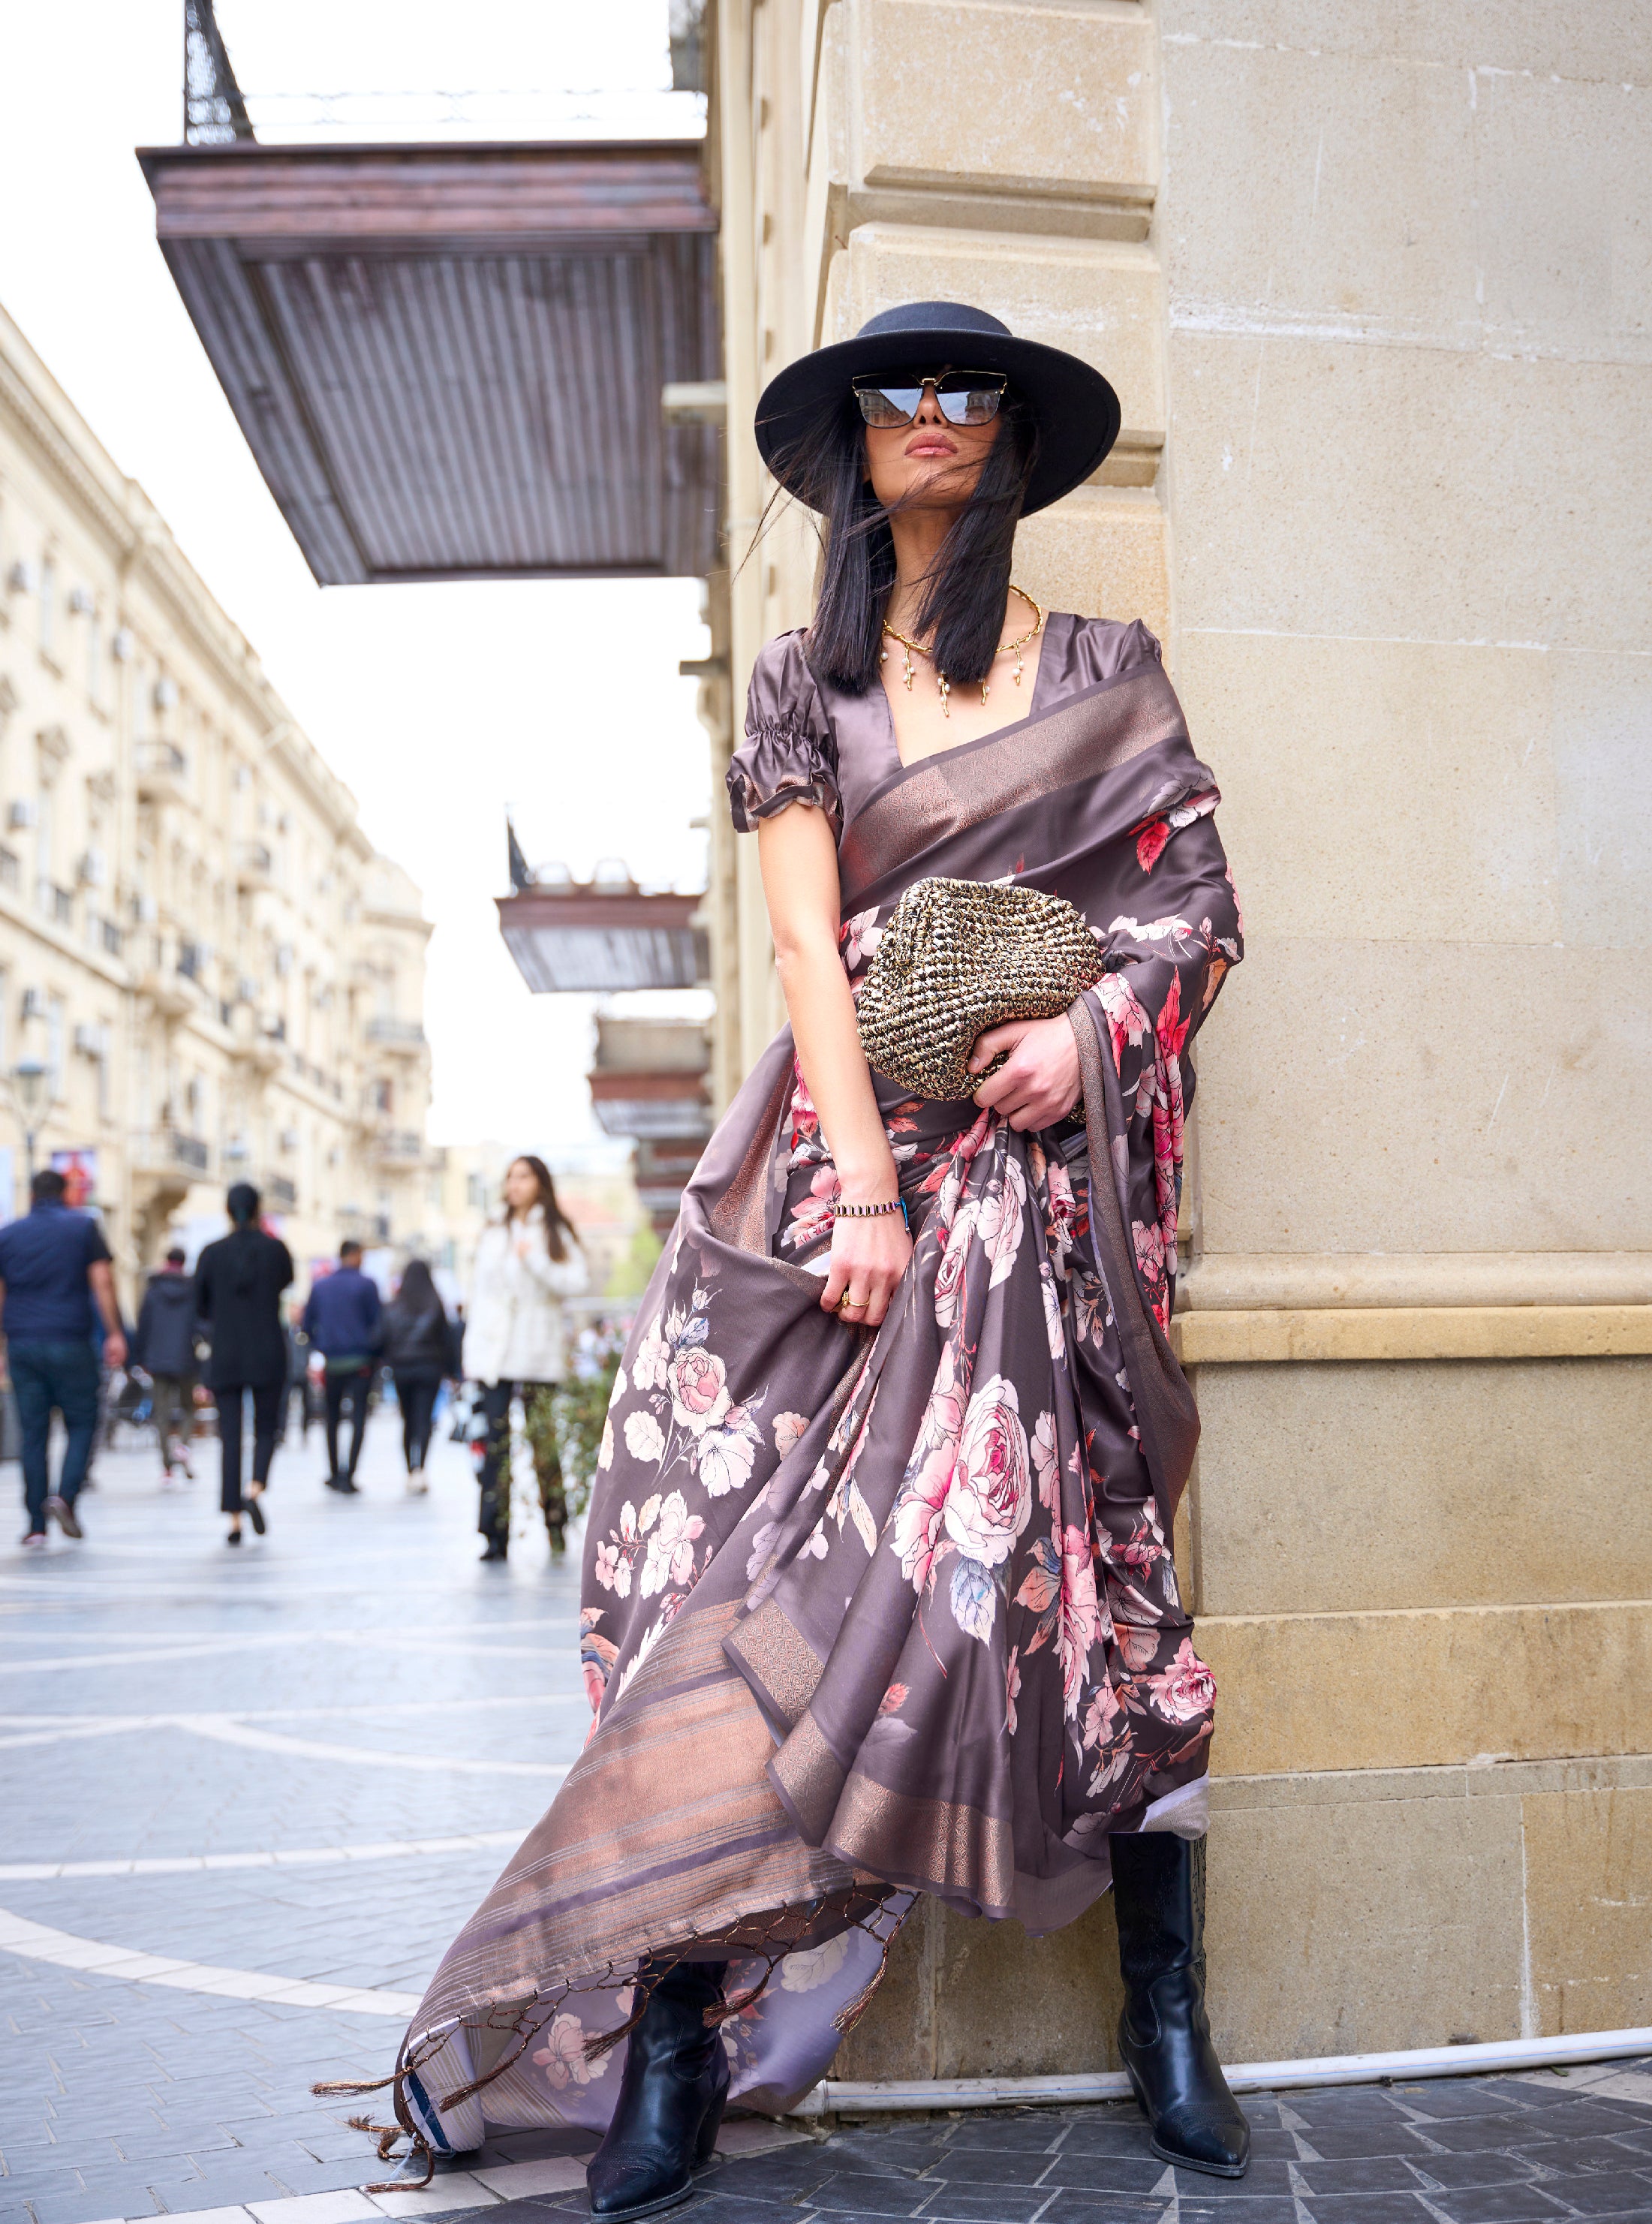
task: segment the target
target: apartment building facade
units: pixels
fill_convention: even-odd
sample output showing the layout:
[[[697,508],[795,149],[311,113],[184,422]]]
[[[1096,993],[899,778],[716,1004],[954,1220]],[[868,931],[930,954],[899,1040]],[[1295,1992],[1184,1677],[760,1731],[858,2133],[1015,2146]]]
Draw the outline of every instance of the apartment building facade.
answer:
[[[117,469],[16,327],[0,311],[0,1213],[24,1209],[28,1156],[62,1165],[99,1211],[129,1295],[173,1239],[192,1247],[222,1225],[224,1188],[237,1178],[257,1184],[305,1278],[350,1234],[371,1247],[414,1242],[434,1209],[434,1166],[424,1137],[431,1075],[422,1018],[426,923],[417,888],[366,839],[351,795],[286,711],[249,643],[201,584],[142,490]]]

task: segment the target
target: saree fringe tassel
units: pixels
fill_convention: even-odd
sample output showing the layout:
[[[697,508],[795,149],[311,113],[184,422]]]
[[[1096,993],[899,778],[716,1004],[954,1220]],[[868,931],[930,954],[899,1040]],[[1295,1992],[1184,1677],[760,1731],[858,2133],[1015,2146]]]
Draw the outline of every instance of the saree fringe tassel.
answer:
[[[845,2038],[852,2032],[868,2009],[886,1974],[890,1955],[905,1922],[907,1910],[897,1915],[882,1943],[882,1949],[877,1967],[863,1991],[838,2012],[832,2019],[834,2028]]]

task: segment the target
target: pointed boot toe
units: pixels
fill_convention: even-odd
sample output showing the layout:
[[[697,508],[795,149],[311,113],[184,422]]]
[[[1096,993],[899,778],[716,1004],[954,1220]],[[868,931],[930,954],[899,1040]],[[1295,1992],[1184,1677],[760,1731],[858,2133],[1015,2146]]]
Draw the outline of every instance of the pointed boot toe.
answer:
[[[587,2175],[591,2215],[605,2220],[605,2224],[624,2224],[624,2220],[643,2217],[671,2208],[688,2199],[693,2189],[690,2167],[686,2159],[673,2160],[652,2149],[617,2145],[594,2157]]]
[[[1176,2166],[1233,2179],[1244,2175],[1248,2166],[1251,2139],[1250,2125],[1230,2094],[1223,2100],[1189,2101],[1164,2111],[1154,2123],[1151,2144],[1155,2155]]]

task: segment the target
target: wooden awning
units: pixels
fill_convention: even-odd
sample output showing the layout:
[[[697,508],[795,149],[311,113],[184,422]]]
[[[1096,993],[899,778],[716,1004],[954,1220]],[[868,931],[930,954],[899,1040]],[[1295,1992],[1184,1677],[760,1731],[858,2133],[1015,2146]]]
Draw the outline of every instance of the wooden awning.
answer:
[[[337,584],[505,577],[706,575],[717,562],[717,427],[664,419],[663,388],[720,378],[714,213],[704,191],[698,142],[392,146],[190,146],[140,150],[163,253],[257,463],[318,581]]]

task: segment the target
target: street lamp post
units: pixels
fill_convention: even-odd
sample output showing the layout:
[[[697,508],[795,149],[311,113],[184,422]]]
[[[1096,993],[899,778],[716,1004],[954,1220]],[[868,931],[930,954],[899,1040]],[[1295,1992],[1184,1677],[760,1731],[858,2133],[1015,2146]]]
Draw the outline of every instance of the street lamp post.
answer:
[[[46,1066],[39,1058],[27,1055],[13,1067],[11,1079],[24,1130],[27,1176],[31,1184],[34,1176],[36,1134],[47,1077]]]

